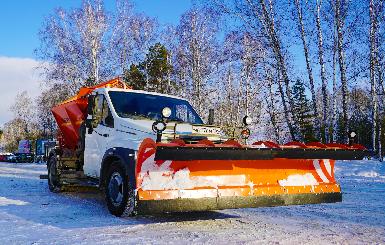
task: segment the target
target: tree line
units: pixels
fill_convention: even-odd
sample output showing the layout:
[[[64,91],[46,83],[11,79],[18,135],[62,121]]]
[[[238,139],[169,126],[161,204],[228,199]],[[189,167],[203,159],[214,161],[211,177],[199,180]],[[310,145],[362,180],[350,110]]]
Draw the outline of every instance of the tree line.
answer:
[[[42,73],[44,90],[32,107],[35,114],[33,121],[37,131],[54,135],[56,127],[49,110],[53,105],[76,93],[80,87],[93,85],[119,75],[133,88],[172,94],[188,98],[201,116],[207,120],[208,109],[214,108],[216,123],[226,129],[241,127],[243,115],[250,115],[253,119],[252,131],[254,139],[264,139],[282,143],[294,140],[308,142],[312,141],[348,143],[351,131],[356,133],[354,141],[374,150],[379,157],[383,155],[385,117],[384,110],[384,1],[318,0],[314,1],[292,0],[287,1],[255,0],[195,1],[175,25],[163,25],[154,18],[134,11],[134,5],[128,0],[117,0],[114,11],[106,11],[103,0],[84,0],[78,8],[56,10],[43,22],[39,33],[40,45],[35,52],[41,63],[39,69]],[[18,115],[18,109],[14,109],[16,120],[23,121],[25,116]],[[4,128],[4,138],[11,127],[7,124]],[[29,132],[25,126],[17,126]]]

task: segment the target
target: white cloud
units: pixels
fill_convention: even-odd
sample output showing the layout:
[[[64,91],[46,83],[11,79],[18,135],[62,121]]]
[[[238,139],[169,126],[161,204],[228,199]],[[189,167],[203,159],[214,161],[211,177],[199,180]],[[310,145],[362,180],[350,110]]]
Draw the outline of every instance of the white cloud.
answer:
[[[9,109],[14,102],[15,96],[20,92],[26,90],[30,97],[34,98],[39,95],[41,90],[39,80],[39,75],[36,66],[38,65],[38,61],[28,58],[24,58],[4,57],[0,56],[0,126],[12,118],[12,114]]]

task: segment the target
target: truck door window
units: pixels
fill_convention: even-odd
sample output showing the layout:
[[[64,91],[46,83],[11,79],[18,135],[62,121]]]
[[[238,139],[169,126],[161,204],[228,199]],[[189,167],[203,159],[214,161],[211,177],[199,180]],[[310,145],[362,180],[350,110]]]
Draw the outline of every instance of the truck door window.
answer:
[[[103,104],[101,124],[105,126],[113,128],[114,127],[114,123],[112,114],[109,108],[107,101],[103,95]]]
[[[92,127],[95,128],[101,123],[102,116],[103,110],[103,104],[104,96],[102,95],[96,95],[94,99],[92,114],[93,115],[92,120]]]
[[[114,125],[113,118],[106,99],[104,95],[100,94],[100,95],[95,96],[92,112],[93,117],[92,124],[93,128],[95,128],[100,124],[109,127],[114,127]]]

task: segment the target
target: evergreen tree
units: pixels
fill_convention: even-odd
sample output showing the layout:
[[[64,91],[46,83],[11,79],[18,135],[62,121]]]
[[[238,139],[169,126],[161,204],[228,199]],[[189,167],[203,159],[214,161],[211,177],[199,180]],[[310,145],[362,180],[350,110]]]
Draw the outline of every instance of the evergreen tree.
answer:
[[[312,111],[309,99],[306,97],[304,84],[301,80],[297,79],[297,80],[294,84],[292,89],[293,99],[294,109],[293,107],[294,112],[297,116],[300,130],[304,140],[306,142],[316,141],[314,133],[314,128],[312,124],[314,115]]]
[[[126,84],[134,89],[142,90],[145,89],[146,82],[145,80],[145,76],[138,66],[132,63],[129,69],[124,71],[123,79]]]
[[[171,80],[171,75],[173,68],[169,60],[169,53],[165,46],[159,43],[149,48],[149,51],[144,60],[139,65],[131,64],[130,69],[124,71],[124,80],[127,84],[135,89],[141,89],[163,93],[167,93],[171,92],[171,87],[176,85]]]
[[[150,47],[149,52],[146,56],[145,60],[140,65],[141,69],[144,71],[147,89],[150,90],[162,93],[165,93],[170,91],[172,84],[170,77],[173,68],[169,61],[169,53],[165,46],[159,43],[154,44],[156,45]]]
[[[352,117],[349,120],[349,126],[350,126],[349,130],[355,132],[356,134],[355,138],[353,142],[356,143],[361,144],[368,148],[371,148],[372,146],[371,134],[367,132],[369,131],[368,130],[371,126],[371,120],[369,120],[369,118],[364,115],[357,115],[354,113]]]

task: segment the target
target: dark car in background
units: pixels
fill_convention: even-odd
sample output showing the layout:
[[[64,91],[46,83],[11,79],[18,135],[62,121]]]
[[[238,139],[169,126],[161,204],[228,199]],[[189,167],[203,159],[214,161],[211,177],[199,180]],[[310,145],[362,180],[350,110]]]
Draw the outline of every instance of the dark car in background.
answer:
[[[34,155],[30,153],[15,153],[15,157],[14,158],[13,157],[11,162],[22,163],[30,163],[34,162]]]
[[[5,162],[6,160],[6,158],[7,156],[3,154],[0,154],[0,162]]]
[[[9,161],[7,159],[8,157],[11,153],[0,153],[0,162],[4,162]]]
[[[6,159],[6,162],[15,162],[16,161],[16,157],[13,153],[9,153],[11,154],[7,155],[5,159]]]
[[[8,162],[16,156],[12,153],[0,153],[0,162]]]

